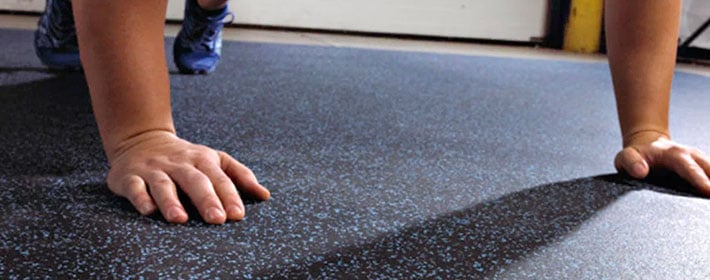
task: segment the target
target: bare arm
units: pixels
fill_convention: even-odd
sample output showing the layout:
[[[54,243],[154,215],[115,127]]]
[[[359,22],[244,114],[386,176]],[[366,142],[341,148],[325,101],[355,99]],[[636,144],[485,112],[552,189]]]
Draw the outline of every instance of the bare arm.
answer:
[[[73,1],[83,65],[91,94],[94,111],[109,159],[115,158],[123,144],[133,136],[152,131],[175,133],[171,113],[168,72],[165,59],[163,38],[165,1]]]
[[[269,197],[268,191],[259,184],[251,171],[226,154],[200,145],[196,145],[176,137],[171,113],[168,70],[166,66],[163,37],[164,22],[167,2],[158,0],[144,1],[139,0],[109,1],[74,0],[73,5],[82,62],[91,94],[92,104],[106,153],[112,167],[106,182],[112,191],[129,199],[142,214],[149,214],[159,208],[169,222],[185,222],[188,216],[177,198],[176,184],[192,199],[206,222],[223,223],[226,219],[237,220],[244,216],[244,208],[235,186],[263,200]]]
[[[710,194],[710,181],[707,176],[710,172],[710,161],[701,151],[671,141],[668,122],[671,85],[675,64],[681,4],[681,0],[656,1],[634,0],[606,1],[606,31],[609,62],[612,75],[624,148],[616,157],[615,162],[617,169],[622,170],[637,178],[644,178],[653,167],[671,169],[689,181],[704,193]]]

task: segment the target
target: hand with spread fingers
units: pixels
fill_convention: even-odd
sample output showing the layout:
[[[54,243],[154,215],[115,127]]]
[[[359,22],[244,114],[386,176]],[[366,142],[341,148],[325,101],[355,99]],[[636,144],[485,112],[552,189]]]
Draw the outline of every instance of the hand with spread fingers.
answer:
[[[109,188],[115,193],[126,198],[145,216],[159,209],[168,222],[183,223],[189,219],[184,207],[178,199],[178,188],[186,194],[197,208],[206,223],[221,224],[228,220],[241,220],[246,212],[238,190],[262,200],[269,199],[269,191],[259,184],[251,170],[227,154],[208,147],[191,143],[176,136],[170,101],[170,88],[163,37],[167,1],[107,1],[73,0],[72,4],[82,64],[89,88],[94,112],[106,155],[111,166],[107,180]]]
[[[605,1],[605,11],[607,48],[624,148],[616,156],[614,162],[617,169],[639,179],[646,177],[652,168],[667,169],[678,174],[706,195],[710,195],[710,160],[702,151],[670,140],[669,123],[669,110],[671,86],[676,60],[677,40],[679,31],[681,4],[681,0],[661,1],[627,0],[629,1]]]
[[[689,182],[703,194],[710,196],[710,158],[701,151],[696,148],[686,146],[673,141],[662,135],[655,133],[650,133],[655,135],[650,135],[644,138],[651,140],[641,141],[630,141],[628,145],[616,155],[614,162],[616,169],[638,179],[643,179],[648,175],[651,169],[657,168],[670,170],[676,173]]]
[[[222,224],[227,220],[238,221],[244,217],[245,209],[239,194],[238,190],[261,200],[267,200],[270,195],[268,190],[259,184],[252,171],[224,152],[214,150],[208,147],[194,144],[179,138],[170,132],[158,131],[141,134],[125,142],[126,148],[118,151],[111,162],[111,168],[107,180],[109,188],[115,193],[128,199],[142,215],[148,215],[158,209],[169,223],[185,223],[188,218],[185,209],[178,198],[177,189],[181,189],[187,195],[198,210],[205,222],[213,224]]]

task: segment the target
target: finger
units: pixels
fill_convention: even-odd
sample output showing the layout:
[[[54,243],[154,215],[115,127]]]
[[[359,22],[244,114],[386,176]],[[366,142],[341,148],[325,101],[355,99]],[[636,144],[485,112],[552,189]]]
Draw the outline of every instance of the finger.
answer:
[[[199,211],[205,222],[215,224],[223,224],[227,218],[223,207],[217,195],[209,178],[193,166],[183,166],[170,171],[170,176],[177,182],[180,187],[190,198]]]
[[[247,167],[236,160],[224,152],[219,152],[221,167],[226,173],[237,185],[238,189],[247,193],[261,200],[267,200],[270,196],[270,192],[266,188],[259,184],[257,179],[253,172]]]
[[[683,178],[687,180],[700,191],[707,195],[710,195],[710,181],[703,167],[701,167],[691,154],[687,153],[682,153],[675,155],[670,168],[679,175]]]
[[[700,167],[703,170],[706,184],[697,186],[699,190],[706,194],[710,195],[710,179],[708,179],[708,176],[710,176],[710,158],[709,158],[704,154],[701,152],[697,152],[699,153],[694,153],[693,152],[692,157],[695,161]]]
[[[143,215],[151,215],[157,208],[157,207],[148,193],[143,179],[136,175],[131,175],[124,177],[117,183],[109,182],[109,189],[118,195],[124,197],[129,200],[134,207]]]
[[[700,165],[705,172],[706,175],[710,175],[710,158],[708,158],[705,154],[699,153],[695,153],[692,155],[694,160]]]
[[[167,221],[173,223],[183,223],[187,222],[188,216],[179,200],[176,187],[172,179],[165,172],[153,172],[144,178],[148,185],[154,201]]]
[[[219,167],[219,166],[213,163],[206,163],[195,166],[201,171],[210,179],[216,193],[221,201],[224,208],[227,214],[227,219],[232,220],[239,220],[243,219],[245,213],[243,203],[235,186],[231,179]]]
[[[648,174],[650,169],[647,162],[644,158],[639,151],[631,147],[627,147],[617,154],[615,160],[615,165],[616,169],[620,171],[624,171],[634,178],[641,179],[645,178]]]

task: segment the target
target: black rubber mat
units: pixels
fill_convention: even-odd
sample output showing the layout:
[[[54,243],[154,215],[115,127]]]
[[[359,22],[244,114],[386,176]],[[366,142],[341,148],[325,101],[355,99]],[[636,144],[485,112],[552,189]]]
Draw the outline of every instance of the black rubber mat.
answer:
[[[159,216],[141,217],[128,202],[111,194],[103,182],[107,170],[83,75],[47,72],[34,56],[30,31],[0,30],[0,278],[123,278],[131,276],[151,278],[407,278],[458,279],[462,278],[539,279],[698,279],[710,277],[710,201],[696,196],[680,179],[660,174],[645,183],[615,175],[611,160],[621,144],[607,64],[270,44],[225,42],[222,62],[216,74],[205,76],[171,75],[174,115],[181,137],[227,151],[252,168],[274,197],[270,201],[248,204],[245,221],[217,226],[206,225],[193,213],[187,225],[169,225]],[[672,128],[677,140],[709,150],[710,78],[677,72],[672,107]]]

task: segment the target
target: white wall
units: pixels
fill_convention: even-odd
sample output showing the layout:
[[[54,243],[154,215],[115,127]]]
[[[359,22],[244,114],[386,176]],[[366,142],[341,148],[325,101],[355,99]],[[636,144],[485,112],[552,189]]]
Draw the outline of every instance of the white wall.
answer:
[[[45,0],[0,0],[0,9],[4,10],[25,11],[42,11],[45,4]]]
[[[532,37],[543,37],[545,32],[547,0],[232,0],[229,5],[236,16],[236,23],[275,26],[321,29],[425,35],[465,38],[497,39],[519,41],[530,41]],[[10,10],[41,11],[44,5],[44,0],[0,0],[0,9]],[[180,19],[184,2],[178,0],[170,0],[167,16],[172,19]]]
[[[547,0],[289,0],[238,0],[231,3],[232,9],[236,16],[236,22],[248,24],[323,29],[442,36],[449,37],[495,39],[522,41],[530,41],[531,37],[543,37],[545,33],[547,4]],[[181,11],[175,9],[180,3],[173,0],[168,13],[170,17],[179,16]]]
[[[680,35],[682,42],[688,37],[701,25],[710,17],[710,1],[706,0],[683,0],[683,13],[681,23]],[[702,35],[695,40],[690,46],[710,49],[710,28],[708,28]]]

